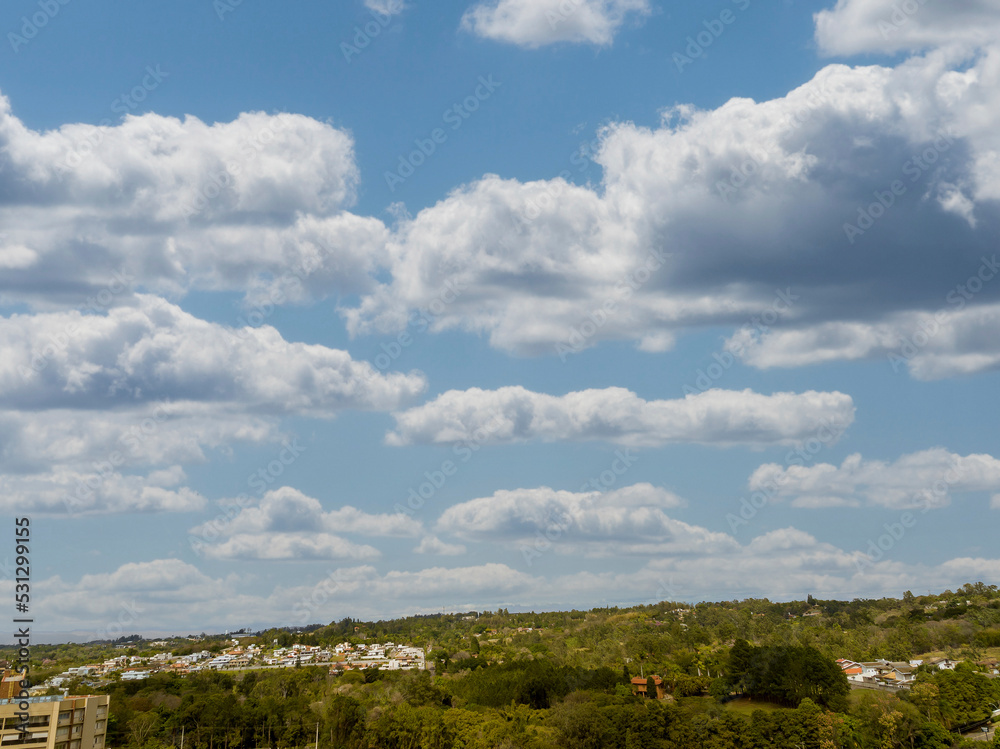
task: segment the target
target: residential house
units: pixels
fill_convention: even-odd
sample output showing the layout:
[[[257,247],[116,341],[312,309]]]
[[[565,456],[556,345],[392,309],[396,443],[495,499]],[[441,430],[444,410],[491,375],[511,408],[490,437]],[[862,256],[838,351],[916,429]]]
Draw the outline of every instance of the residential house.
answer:
[[[925,661],[926,665],[938,669],[944,669],[953,670],[958,663],[959,662],[948,658],[932,658]]]
[[[227,654],[222,654],[215,657],[206,664],[209,669],[216,669],[227,668],[234,657],[234,656]]]
[[[631,678],[631,687],[633,695],[645,696],[653,696],[647,694],[648,690],[648,683],[647,678],[641,677]],[[652,677],[656,690],[655,699],[665,699],[667,695],[661,678],[657,676]]]
[[[862,672],[860,681],[874,681],[879,674],[882,664],[878,662],[861,662]]]
[[[881,675],[886,681],[898,685],[907,685],[913,682],[916,676],[916,669],[907,663],[893,662],[886,662],[886,669]]]
[[[863,681],[863,673],[864,669],[862,664],[841,658],[836,660],[849,681],[854,681],[859,682]]]

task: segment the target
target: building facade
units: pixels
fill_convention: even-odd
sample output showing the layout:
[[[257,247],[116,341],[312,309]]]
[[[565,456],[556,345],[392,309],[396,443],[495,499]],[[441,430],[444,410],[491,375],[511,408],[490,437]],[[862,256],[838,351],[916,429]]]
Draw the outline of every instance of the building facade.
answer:
[[[110,699],[108,695],[92,696],[71,696],[33,697],[22,701],[15,699],[0,700],[0,749],[14,748],[25,749],[104,749]],[[28,702],[28,732],[23,734],[19,731],[21,702]]]

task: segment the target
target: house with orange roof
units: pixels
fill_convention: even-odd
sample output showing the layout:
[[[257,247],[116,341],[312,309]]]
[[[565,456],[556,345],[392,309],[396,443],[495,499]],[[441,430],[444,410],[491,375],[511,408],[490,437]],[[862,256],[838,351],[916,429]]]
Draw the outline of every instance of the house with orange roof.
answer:
[[[648,690],[648,683],[646,678],[640,676],[631,679],[631,688],[634,695],[649,697],[654,697],[654,695],[647,694]],[[664,699],[667,697],[665,688],[660,677],[654,675],[652,678],[655,686],[655,699]]]

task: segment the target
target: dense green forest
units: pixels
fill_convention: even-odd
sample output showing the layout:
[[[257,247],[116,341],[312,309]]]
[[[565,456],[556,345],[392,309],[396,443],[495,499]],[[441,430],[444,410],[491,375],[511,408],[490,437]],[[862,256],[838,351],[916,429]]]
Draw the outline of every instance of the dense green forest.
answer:
[[[182,731],[188,749],[232,749],[306,747],[318,742],[320,747],[423,749],[517,747],[670,748],[809,749],[956,746],[960,740],[944,726],[985,716],[983,707],[1000,699],[1000,684],[968,669],[920,677],[912,693],[856,692],[848,699],[846,681],[828,709],[806,696],[794,706],[762,696],[756,710],[745,703],[737,710],[713,697],[693,695],[670,701],[633,697],[622,673],[555,665],[544,658],[433,676],[428,672],[353,672],[334,678],[318,667],[234,674],[211,672],[182,677],[164,674],[143,681],[111,685],[112,705],[109,745],[151,749],[180,745]]]
[[[1000,655],[1000,595],[995,587],[977,583],[944,594],[878,600],[773,602],[752,600],[690,605],[665,602],[655,606],[552,613],[471,612],[375,622],[344,620],[298,632],[275,628],[254,638],[263,644],[323,644],[389,640],[426,647],[433,672],[364,670],[332,676],[325,667],[190,674],[157,674],[144,681],[72,686],[78,690],[111,693],[110,746],[134,749],[161,749],[184,744],[185,749],[289,749],[293,747],[445,749],[584,747],[680,749],[851,749],[981,747],[988,744],[961,739],[953,730],[987,719],[1000,701],[1000,679],[988,678],[986,663]],[[896,693],[850,689],[835,658],[905,660],[938,654],[962,661],[952,672],[920,668],[913,688]],[[37,646],[33,668],[42,673],[94,660],[122,649],[106,644]],[[652,688],[654,675],[661,678],[668,698],[660,700],[633,695],[629,679],[641,675]],[[170,651],[223,649],[224,638],[171,642]],[[121,644],[136,654],[156,652],[139,639]]]

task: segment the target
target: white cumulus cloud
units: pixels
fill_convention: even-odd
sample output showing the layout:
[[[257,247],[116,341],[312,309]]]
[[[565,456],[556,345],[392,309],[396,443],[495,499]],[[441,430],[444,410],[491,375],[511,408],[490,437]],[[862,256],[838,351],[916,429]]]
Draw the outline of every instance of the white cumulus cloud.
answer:
[[[215,518],[190,529],[192,543],[209,559],[351,559],[361,561],[377,558],[381,554],[374,547],[359,544],[342,538],[343,534],[377,537],[416,537],[423,533],[422,523],[404,514],[371,514],[349,505],[327,511],[320,501],[288,486],[266,492],[259,500],[224,502],[225,510]]]
[[[314,345],[288,342],[271,326],[233,330],[198,319],[157,296],[137,295],[135,305],[115,307],[102,314],[86,315],[76,311],[0,317],[0,344],[6,355],[0,363],[0,408],[80,408],[132,406],[156,399],[236,403],[248,410],[307,413],[330,416],[345,408],[389,410],[422,392],[426,384],[420,375],[380,374],[368,363],[354,361],[347,352]]]
[[[73,123],[45,132],[31,130],[14,115],[7,98],[0,96],[0,266],[6,271],[0,282],[0,299],[78,306],[114,285],[114,273],[123,273],[141,287],[181,292],[189,288],[242,289],[282,279],[283,300],[308,294],[363,290],[371,284],[370,274],[385,258],[386,227],[377,219],[354,216],[345,210],[353,204],[360,175],[354,160],[353,139],[346,131],[302,115],[246,112],[232,122],[208,124],[194,117],[179,119],[150,113],[96,125]]]
[[[1000,572],[1000,559],[970,556],[949,559],[937,564],[901,562],[894,553],[879,561],[868,560],[861,549],[839,548],[793,527],[766,532],[745,543],[684,554],[650,554],[650,560],[631,570],[621,572],[587,571],[551,576],[525,572],[503,563],[379,571],[369,565],[336,568],[324,577],[303,571],[298,585],[277,585],[272,592],[251,589],[249,581],[234,574],[214,578],[191,564],[174,559],[127,563],[114,570],[67,579],[58,576],[36,580],[39,618],[43,617],[49,631],[78,633],[83,639],[93,639],[100,632],[123,633],[117,623],[126,620],[125,632],[189,632],[196,629],[222,628],[236,620],[260,627],[330,621],[347,616],[374,618],[439,612],[506,607],[593,607],[595,603],[622,604],[743,598],[804,599],[808,593],[820,598],[879,597],[917,588],[952,589],[970,580],[995,578]],[[0,579],[0,594],[13,594],[13,581]],[[192,605],[199,611],[195,624],[189,615]]]
[[[0,474],[0,506],[10,513],[21,512],[70,516],[113,513],[192,512],[202,510],[206,504],[205,498],[191,488],[175,486],[185,478],[179,466],[169,471],[155,471],[147,475],[124,475],[110,468],[104,473],[86,472],[59,465],[50,471],[36,474]]]
[[[897,372],[908,372],[918,380],[933,380],[994,370],[1000,367],[1000,344],[995,333],[1000,321],[1000,304],[987,304],[967,307],[960,296],[950,296],[951,301],[962,301],[962,307],[948,305],[935,312],[915,312],[897,313],[879,321],[867,322],[828,322],[801,328],[773,329],[759,336],[750,331],[739,331],[727,340],[727,348],[747,364],[762,369],[777,367],[797,367],[827,362],[882,358]]]
[[[446,543],[436,536],[432,535],[426,535],[421,540],[417,547],[415,547],[414,552],[420,554],[426,554],[446,556],[457,556],[465,553],[467,549],[464,545]]]
[[[676,400],[647,401],[624,388],[593,389],[556,396],[533,392],[515,385],[492,391],[475,388],[464,391],[450,390],[426,404],[395,414],[396,428],[386,436],[389,445],[456,443],[462,441],[505,443],[535,440],[548,441],[605,441],[636,446],[691,442],[722,445],[792,443],[812,436],[826,422],[846,428],[854,419],[854,405],[850,396],[835,392],[778,393],[766,396],[750,391],[711,390]]]
[[[711,111],[682,106],[665,110],[658,127],[616,122],[601,130],[594,160],[602,171],[599,185],[575,186],[572,172],[528,183],[486,174],[397,225],[388,246],[391,274],[342,312],[353,335],[405,329],[412,311],[431,309],[431,331],[462,330],[487,337],[493,347],[519,354],[566,357],[607,340],[629,340],[645,351],[665,352],[682,333],[714,326],[758,334],[763,323],[776,335],[787,329],[807,331],[826,325],[892,325],[941,308],[949,291],[970,276],[996,249],[992,230],[1000,208],[1000,50],[992,47],[964,62],[937,52],[892,67],[829,65],[785,96],[760,102],[738,97]],[[942,350],[938,371],[981,371],[992,366],[993,343],[979,340],[953,353]],[[989,284],[968,304],[969,313],[1000,301],[1000,286]],[[804,345],[799,362],[823,361],[839,354],[824,346],[811,355]],[[887,210],[877,200],[899,182]],[[865,226],[861,236],[844,228]],[[880,216],[869,225],[866,211]]]
[[[574,492],[554,490],[548,487],[495,492],[492,496],[475,499],[449,507],[437,521],[437,530],[480,542],[505,542],[517,547],[529,560],[552,548],[562,554],[583,553],[589,556],[600,556],[628,554],[705,553],[736,549],[738,545],[730,536],[700,528],[669,517],[665,511],[682,506],[684,502],[671,492],[643,483],[607,492]]]
[[[244,505],[234,517],[223,520],[214,520],[191,529],[192,534],[200,536],[227,536],[239,534],[258,534],[274,532],[316,532],[325,531],[373,536],[418,536],[422,529],[422,524],[405,514],[370,514],[350,505],[327,511],[320,501],[288,485],[266,492],[260,499]]]
[[[279,533],[260,534],[235,534],[221,543],[205,545],[199,548],[206,558],[220,560],[348,560],[363,561],[375,559],[381,556],[380,552],[372,546],[358,544],[329,533]]]
[[[822,50],[830,55],[847,55],[872,52],[887,53],[951,46],[967,49],[994,43],[1000,36],[1000,8],[990,0],[955,0],[943,3],[936,0],[838,0],[834,8],[815,14],[816,38]]]
[[[776,496],[791,499],[795,505],[809,507],[868,504],[892,508],[912,508],[929,509],[948,505],[954,493],[1000,490],[1000,460],[984,453],[961,456],[938,447],[902,456],[892,463],[875,460],[866,460],[859,454],[850,455],[840,466],[824,463],[810,466],[767,464],[760,467],[749,477],[750,490],[767,490]]]
[[[651,11],[649,0],[486,0],[468,9],[462,18],[462,27],[481,37],[532,48],[560,42],[610,45],[621,26],[630,18],[634,19],[648,15]]]

